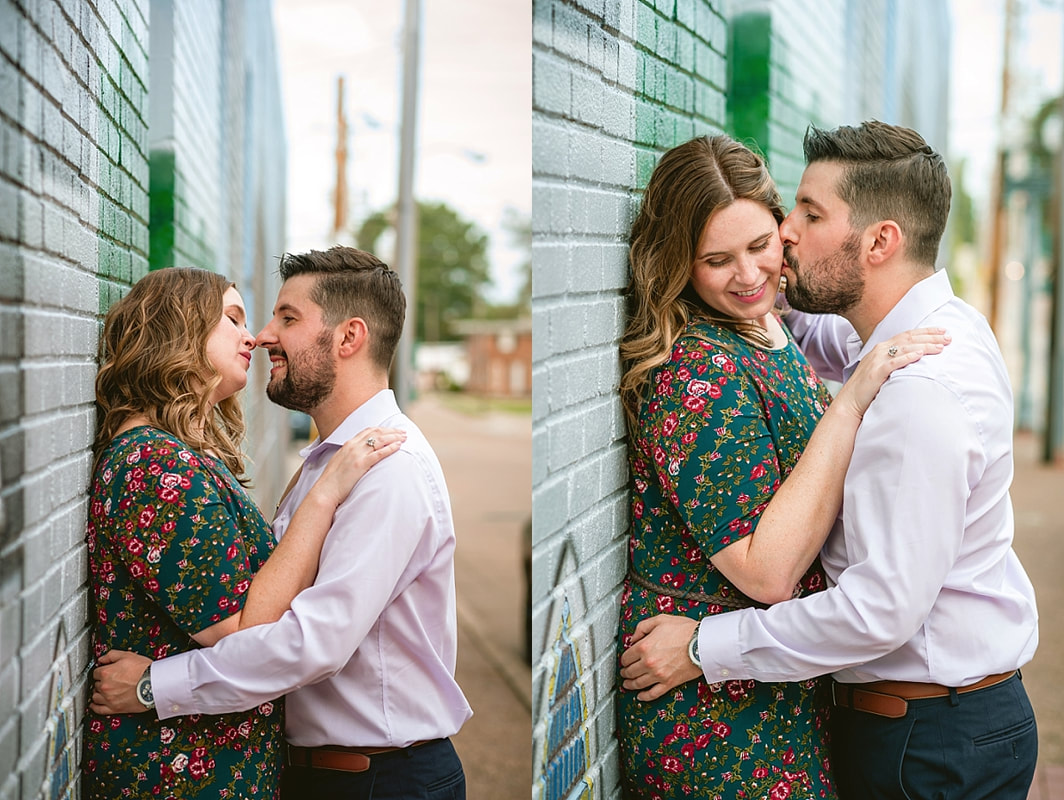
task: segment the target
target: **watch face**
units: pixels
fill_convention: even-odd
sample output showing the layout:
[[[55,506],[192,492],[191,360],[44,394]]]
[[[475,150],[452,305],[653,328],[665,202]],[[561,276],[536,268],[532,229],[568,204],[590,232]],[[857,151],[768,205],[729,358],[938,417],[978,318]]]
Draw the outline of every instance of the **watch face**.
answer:
[[[154,701],[152,688],[149,675],[145,675],[138,683],[137,690],[138,699],[146,706],[150,706]]]

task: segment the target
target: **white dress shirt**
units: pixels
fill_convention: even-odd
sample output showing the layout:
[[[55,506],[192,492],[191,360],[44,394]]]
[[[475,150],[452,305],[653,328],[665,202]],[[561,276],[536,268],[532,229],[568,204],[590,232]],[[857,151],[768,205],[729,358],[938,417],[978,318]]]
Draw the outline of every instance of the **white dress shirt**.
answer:
[[[297,507],[338,447],[367,426],[401,427],[409,435],[400,450],[372,467],[337,510],[321,555],[316,583],[299,594],[279,621],[233,633],[209,648],[184,653],[153,663],[151,675],[159,718],[196,713],[215,714],[245,709],[286,694],[286,737],[292,745],[397,746],[454,735],[473,713],[454,678],[457,641],[453,557],[455,538],[448,492],[438,460],[420,430],[401,413],[390,390],[383,390],[353,412],[327,439],[308,445],[301,476],[278,510],[273,529],[280,539]]]
[[[863,418],[845,481],[843,508],[821,554],[829,589],[763,610],[747,609],[704,619],[699,627],[699,653],[708,682],[728,680],[793,681],[831,672],[841,682],[857,683],[888,679],[966,686],[989,675],[1014,670],[1030,660],[1038,642],[1036,605],[1032,586],[1013,550],[1013,514],[1009,491],[1013,473],[1012,446],[1013,411],[1009,379],[995,338],[982,315],[954,296],[945,272],[938,272],[912,287],[862,345],[849,323],[837,317],[788,316],[787,321],[815,368],[829,377],[848,377],[864,354],[876,344],[900,332],[919,327],[942,326],[953,338],[945,350],[891,374]]]

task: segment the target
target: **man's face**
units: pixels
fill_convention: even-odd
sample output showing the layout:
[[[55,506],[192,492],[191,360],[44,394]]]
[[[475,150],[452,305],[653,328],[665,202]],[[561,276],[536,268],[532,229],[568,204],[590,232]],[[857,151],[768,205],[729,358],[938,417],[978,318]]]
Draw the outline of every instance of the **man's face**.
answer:
[[[256,338],[256,343],[268,351],[272,366],[266,392],[270,400],[287,408],[310,413],[330,395],[335,385],[336,369],[333,352],[334,330],[325,324],[321,307],[312,301],[309,295],[315,281],[313,276],[299,275],[291,278],[282,285],[275,305],[273,318]]]
[[[796,205],[780,226],[781,237],[784,244],[784,262],[783,275],[787,278],[786,297],[791,307],[806,312],[843,314],[862,299],[864,288],[860,233],[851,227],[848,207],[839,197],[835,188],[844,168],[830,162],[815,162],[806,168],[796,194]]]

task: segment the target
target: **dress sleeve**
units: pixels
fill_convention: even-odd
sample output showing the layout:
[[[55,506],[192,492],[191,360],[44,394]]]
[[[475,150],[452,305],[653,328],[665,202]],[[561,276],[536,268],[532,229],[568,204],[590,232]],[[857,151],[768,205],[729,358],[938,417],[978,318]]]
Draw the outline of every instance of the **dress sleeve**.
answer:
[[[113,522],[115,556],[136,586],[184,631],[193,635],[241,609],[253,575],[244,537],[239,527],[237,510],[223,482],[196,454],[174,440],[158,439],[149,442],[141,441],[125,451],[115,466],[108,515]]]
[[[649,460],[652,470],[677,513],[705,554],[711,555],[753,531],[759,517],[781,480],[779,459],[753,376],[740,358],[707,341],[687,337],[676,344],[671,361],[655,373],[652,399],[648,404],[644,439],[639,444]]]

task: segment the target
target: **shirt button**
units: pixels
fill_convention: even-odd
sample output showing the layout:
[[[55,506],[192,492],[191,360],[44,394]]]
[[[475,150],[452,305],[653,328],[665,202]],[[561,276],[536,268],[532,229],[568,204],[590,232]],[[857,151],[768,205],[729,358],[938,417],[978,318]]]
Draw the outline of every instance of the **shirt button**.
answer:
[[[173,712],[179,711],[179,706],[175,704],[171,706],[171,711],[175,711]]]
[[[727,677],[728,677],[730,673],[728,669],[722,669],[720,673],[722,677],[726,678]]]

